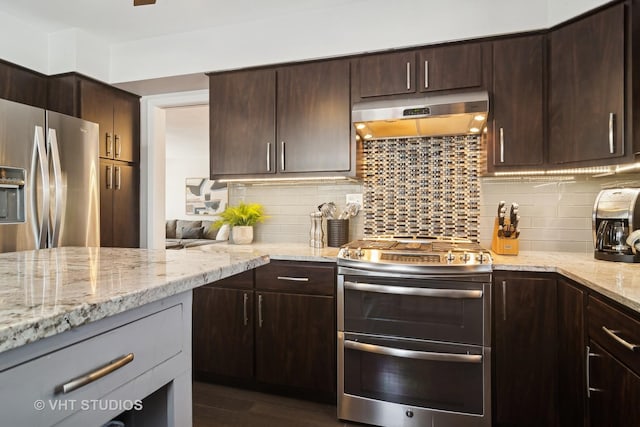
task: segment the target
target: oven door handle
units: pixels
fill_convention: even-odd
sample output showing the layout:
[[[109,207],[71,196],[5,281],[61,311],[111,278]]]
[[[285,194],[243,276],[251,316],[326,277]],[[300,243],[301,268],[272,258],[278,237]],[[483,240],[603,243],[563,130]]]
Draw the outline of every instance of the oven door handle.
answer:
[[[347,340],[344,340],[344,348],[355,350],[389,356],[432,361],[445,362],[470,363],[482,363],[482,355],[463,354],[451,353],[427,352],[394,348],[369,344]]]
[[[428,288],[406,287],[399,286],[381,285],[365,283],[357,283],[349,281],[344,281],[344,289],[360,291],[402,295],[408,295],[443,298],[462,299],[481,299],[483,296],[483,290],[450,289]]]

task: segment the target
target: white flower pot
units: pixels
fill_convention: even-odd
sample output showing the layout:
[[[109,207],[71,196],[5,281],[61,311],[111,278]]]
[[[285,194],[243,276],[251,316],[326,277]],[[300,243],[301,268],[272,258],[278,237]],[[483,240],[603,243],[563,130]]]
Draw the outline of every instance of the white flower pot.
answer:
[[[253,239],[253,226],[233,226],[231,232],[233,244],[248,244],[252,243]]]

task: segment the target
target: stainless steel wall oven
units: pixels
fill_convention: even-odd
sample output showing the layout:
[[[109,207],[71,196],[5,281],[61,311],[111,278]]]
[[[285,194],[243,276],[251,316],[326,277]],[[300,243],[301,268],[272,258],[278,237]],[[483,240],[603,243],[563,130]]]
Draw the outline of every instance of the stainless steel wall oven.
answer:
[[[433,243],[412,241],[408,249],[401,241],[389,240],[394,247],[380,249],[378,243],[367,241],[354,242],[341,249],[338,259],[338,418],[383,426],[457,426],[491,426],[490,399],[491,358],[490,339],[491,259],[474,245],[437,242],[446,250],[434,251]]]

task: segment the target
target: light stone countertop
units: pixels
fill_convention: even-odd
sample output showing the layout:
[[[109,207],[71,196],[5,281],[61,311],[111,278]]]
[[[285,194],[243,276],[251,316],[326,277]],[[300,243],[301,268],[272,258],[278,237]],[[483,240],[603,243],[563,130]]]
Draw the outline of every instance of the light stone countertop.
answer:
[[[595,260],[592,253],[544,252],[532,252],[521,252],[516,256],[505,256],[492,253],[494,263],[493,267],[494,271],[557,272],[626,306],[640,313],[640,264],[621,263]],[[329,248],[315,249],[303,244],[294,244],[288,243],[272,244],[255,243],[251,245],[239,246],[228,244],[203,246],[204,250],[248,250],[252,248],[269,254],[271,259],[303,261],[330,262],[335,262],[339,248]]]
[[[338,248],[312,248],[303,244],[271,244],[255,243],[251,245],[218,244],[178,250],[159,250],[104,248],[61,248],[0,254],[0,353],[71,329],[81,325],[123,312],[268,263],[269,259],[298,261],[335,262]],[[640,265],[594,260],[593,255],[561,252],[522,252],[517,256],[503,256],[494,254],[494,271],[524,271],[557,272],[602,294],[640,313]]]
[[[248,248],[244,250],[205,251],[128,249],[116,248],[88,248],[66,247],[62,248],[0,254],[0,353],[79,326],[126,311],[265,264],[269,262],[268,254],[256,248]]]

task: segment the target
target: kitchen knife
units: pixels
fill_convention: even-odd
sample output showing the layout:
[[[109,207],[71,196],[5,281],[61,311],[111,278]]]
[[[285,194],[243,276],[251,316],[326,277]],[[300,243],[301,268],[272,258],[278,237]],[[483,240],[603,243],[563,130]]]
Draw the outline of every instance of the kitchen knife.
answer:
[[[498,228],[498,237],[503,237],[504,225],[504,220],[506,212],[505,201],[500,201],[498,207],[498,219],[499,223]]]
[[[516,233],[518,228],[518,224],[520,217],[518,214],[519,210],[519,206],[517,202],[513,202],[510,209],[510,235],[513,234],[517,236]]]

